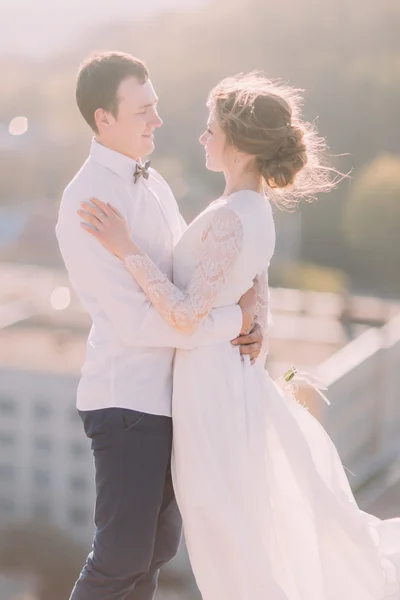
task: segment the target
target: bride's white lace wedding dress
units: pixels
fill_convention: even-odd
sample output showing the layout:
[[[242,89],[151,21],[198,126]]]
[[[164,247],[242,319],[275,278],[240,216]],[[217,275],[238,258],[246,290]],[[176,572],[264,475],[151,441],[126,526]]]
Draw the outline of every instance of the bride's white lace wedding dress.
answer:
[[[204,600],[399,600],[400,542],[400,519],[382,521],[361,511],[356,504],[344,470],[333,443],[318,422],[288,393],[282,392],[263,368],[265,353],[252,368],[247,359],[242,362],[238,349],[228,342],[176,353],[173,401],[174,444],[173,449],[173,473],[176,495],[183,518],[185,534],[192,567]],[[175,247],[173,285],[144,254],[127,257],[126,266],[166,320],[181,330],[190,332],[212,308],[236,303],[257,277],[259,293],[259,317],[267,330],[268,266],[274,250],[275,232],[270,204],[264,197],[252,191],[242,191],[212,203],[191,225]]]

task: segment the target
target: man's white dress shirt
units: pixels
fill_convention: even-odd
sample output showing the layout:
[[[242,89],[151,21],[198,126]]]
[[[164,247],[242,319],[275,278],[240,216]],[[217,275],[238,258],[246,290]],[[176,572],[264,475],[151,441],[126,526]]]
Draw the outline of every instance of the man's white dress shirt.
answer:
[[[233,306],[214,309],[193,334],[188,335],[179,332],[165,322],[118,258],[114,256],[80,226],[81,219],[77,214],[81,201],[87,201],[94,197],[111,204],[126,218],[134,241],[138,243],[160,269],[172,280],[173,248],[186,227],[171,190],[159,174],[151,169],[148,181],[141,176],[135,185],[133,176],[137,162],[106,147],[93,140],[89,158],[64,192],[60,208],[56,232],[60,248],[72,285],[93,322],[87,344],[86,357],[77,393],[77,406],[81,411],[112,407],[127,408],[158,415],[171,416],[172,372],[175,348],[187,349],[231,340],[239,334],[242,324],[242,314],[239,306]]]

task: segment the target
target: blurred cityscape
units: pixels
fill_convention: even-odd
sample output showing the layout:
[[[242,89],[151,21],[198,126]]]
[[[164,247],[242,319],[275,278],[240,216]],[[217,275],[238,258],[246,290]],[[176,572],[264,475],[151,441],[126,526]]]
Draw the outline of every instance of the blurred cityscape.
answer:
[[[59,4],[53,14],[46,0],[30,5],[25,1],[5,0],[0,28],[0,62],[3,84],[0,99],[0,600],[65,600],[90,549],[93,532],[94,481],[90,447],[75,409],[76,393],[90,321],[70,288],[53,232],[62,191],[86,157],[92,135],[78,113],[74,99],[74,80],[81,59],[92,50],[116,49],[133,53],[146,61],[159,97],[164,126],[158,131],[153,164],[170,183],[188,222],[223,190],[221,178],[205,171],[202,151],[197,141],[205,126],[207,93],[221,77],[256,68],[305,90],[305,114],[329,140],[333,167],[352,174],[332,194],[293,212],[275,211],[278,244],[271,270],[271,306],[273,319],[267,368],[277,378],[292,364],[318,375],[328,387],[329,408],[311,388],[301,387],[298,396],[324,425],[336,443],[361,508],[382,517],[400,516],[400,272],[400,181],[400,3],[396,0],[285,0],[191,0],[115,1],[107,9],[89,0]],[[163,572],[157,600],[199,599],[183,543],[179,556]]]

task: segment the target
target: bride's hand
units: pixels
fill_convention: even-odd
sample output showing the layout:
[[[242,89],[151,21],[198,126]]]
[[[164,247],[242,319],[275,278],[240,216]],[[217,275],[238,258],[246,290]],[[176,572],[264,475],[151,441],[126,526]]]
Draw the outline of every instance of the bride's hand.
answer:
[[[108,204],[106,204],[95,198],[91,198],[90,202],[81,202],[82,210],[78,210],[78,215],[82,218],[81,227],[98,240],[110,252],[122,260],[129,254],[135,251],[134,243],[131,240],[129,231],[126,222],[117,209]]]

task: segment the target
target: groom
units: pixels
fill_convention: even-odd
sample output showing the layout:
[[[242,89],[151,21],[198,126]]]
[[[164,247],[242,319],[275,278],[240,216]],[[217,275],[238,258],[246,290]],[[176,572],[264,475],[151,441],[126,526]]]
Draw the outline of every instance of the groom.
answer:
[[[71,595],[71,600],[150,600],[154,596],[160,567],[176,555],[181,535],[181,521],[172,486],[170,467],[172,435],[171,407],[174,348],[190,349],[197,346],[225,342],[238,337],[242,327],[242,313],[239,305],[214,309],[191,336],[180,333],[165,322],[120,262],[82,229],[77,212],[81,202],[94,197],[113,204],[128,221],[135,239],[158,266],[172,279],[172,249],[186,227],[170,188],[158,173],[139,163],[141,157],[152,154],[154,130],[162,125],[157,109],[157,97],[144,64],[128,54],[113,52],[94,56],[85,61],[77,75],[76,98],[80,112],[95,134],[89,157],[63,194],[56,231],[61,251],[72,284],[93,322],[88,340],[86,358],[77,394],[77,406],[87,436],[91,439],[94,458],[96,491],[95,520],[96,528],[92,550]],[[241,344],[241,352],[256,357],[261,349],[262,335],[256,326],[253,333],[234,342]]]

